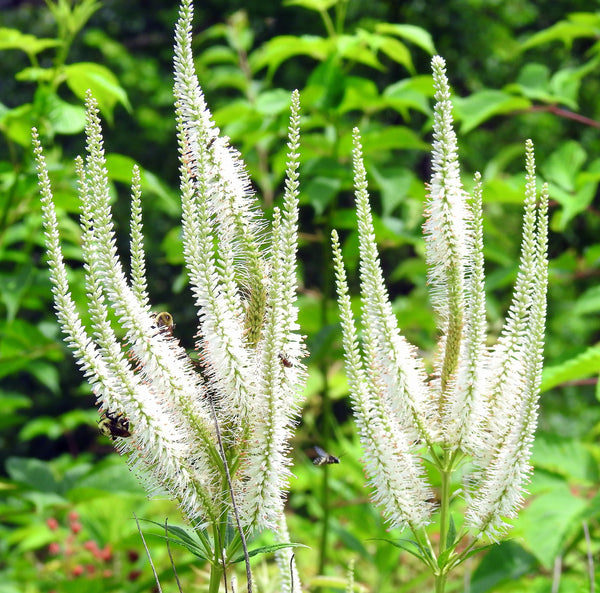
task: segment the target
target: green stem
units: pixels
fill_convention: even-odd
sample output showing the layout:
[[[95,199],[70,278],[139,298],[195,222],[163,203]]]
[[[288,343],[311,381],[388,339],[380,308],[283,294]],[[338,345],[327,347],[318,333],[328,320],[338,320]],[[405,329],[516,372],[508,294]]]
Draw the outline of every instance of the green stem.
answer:
[[[449,527],[450,508],[450,471],[443,469],[441,472],[440,510],[440,536],[438,557],[442,555],[446,548],[447,544],[447,539]]]
[[[436,575],[435,586],[435,593],[444,593],[446,584],[447,576],[445,572],[441,572],[443,573]]]
[[[220,536],[218,533],[218,527],[215,528],[214,549],[213,548],[214,555],[210,573],[210,577],[208,593],[218,593],[223,575],[224,571],[224,568],[222,564],[221,551],[219,548]]]
[[[327,557],[327,543],[330,524],[329,497],[328,476],[329,478],[329,467],[325,465],[323,468],[323,474],[321,498],[321,507],[323,510],[323,514],[321,535],[319,549],[319,573],[324,575]]]

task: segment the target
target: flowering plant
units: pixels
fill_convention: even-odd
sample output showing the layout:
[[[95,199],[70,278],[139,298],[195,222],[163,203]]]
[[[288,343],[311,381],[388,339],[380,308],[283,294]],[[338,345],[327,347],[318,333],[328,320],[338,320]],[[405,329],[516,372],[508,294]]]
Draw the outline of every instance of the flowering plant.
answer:
[[[126,456],[131,467],[143,475],[149,491],[167,491],[197,530],[201,554],[212,563],[210,591],[217,591],[224,572],[243,548],[248,559],[244,538],[255,530],[274,529],[281,543],[284,589],[293,578],[283,511],[290,461],[287,448],[298,409],[298,394],[304,380],[303,345],[298,330],[295,302],[296,279],[299,107],[298,93],[293,94],[286,187],[282,210],[275,209],[270,243],[240,158],[213,123],[194,70],[191,46],[192,0],[182,0],[175,36],[175,98],[180,157],[183,243],[188,275],[198,312],[196,357],[192,359],[174,336],[171,313],[153,311],[147,289],[141,213],[140,171],[133,170],[129,279],[117,253],[101,128],[95,99],[87,94],[86,159],[76,159],[81,207],[82,245],[91,328],[85,328],[70,292],[48,171],[36,130],[34,138],[50,272],[59,322],[104,414],[103,429],[114,436],[117,449]],[[124,336],[121,340],[110,319],[115,317]],[[238,532],[232,540],[230,527]]]
[[[416,356],[416,350],[400,333],[385,286],[377,250],[358,130],[354,135],[354,171],[358,217],[362,311],[362,349],[354,322],[339,239],[334,230],[333,247],[347,371],[355,417],[364,451],[364,461],[377,503],[392,527],[409,527],[415,540],[405,547],[429,566],[436,578],[436,592],[443,592],[448,572],[473,553],[477,539],[460,549],[459,544],[469,535],[498,539],[508,528],[505,518],[515,518],[530,471],[529,459],[537,418],[537,406],[542,367],[547,285],[547,186],[538,198],[532,142],[526,142],[526,184],[522,247],[518,274],[508,316],[496,345],[489,350],[486,343],[481,180],[477,174],[472,197],[461,185],[455,134],[452,127],[450,95],[443,58],[433,57],[432,64],[436,92],[432,174],[424,228],[431,298],[440,328],[440,337],[431,375],[427,375],[424,361]],[[455,522],[450,510],[452,474],[469,459],[473,465],[462,486],[466,507],[463,520]],[[439,548],[435,550],[424,527],[433,520],[437,500],[425,471],[425,461],[439,473]]]

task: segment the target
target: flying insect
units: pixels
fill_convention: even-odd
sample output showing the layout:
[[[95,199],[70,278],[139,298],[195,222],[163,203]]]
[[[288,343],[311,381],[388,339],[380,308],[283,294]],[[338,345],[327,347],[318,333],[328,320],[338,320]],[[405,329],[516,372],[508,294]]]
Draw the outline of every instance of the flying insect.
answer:
[[[170,336],[174,335],[173,334],[173,329],[175,326],[174,322],[173,317],[170,313],[166,311],[162,311],[155,315],[155,319],[156,325],[160,331]]]
[[[129,420],[121,414],[114,414],[109,411],[107,411],[98,423],[99,431],[104,435],[113,438],[119,437],[126,438],[131,437]]]
[[[282,353],[281,353],[278,355],[282,365],[287,368],[291,368],[293,365],[291,361]]]
[[[313,447],[317,456],[313,458],[313,464],[317,466],[332,464],[339,464],[340,462],[339,458],[329,454],[320,447],[316,445]]]

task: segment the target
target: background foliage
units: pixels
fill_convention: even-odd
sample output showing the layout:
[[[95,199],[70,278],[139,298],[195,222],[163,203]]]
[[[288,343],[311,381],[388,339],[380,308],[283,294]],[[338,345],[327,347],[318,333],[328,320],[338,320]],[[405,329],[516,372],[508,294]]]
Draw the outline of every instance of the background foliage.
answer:
[[[331,227],[342,230],[346,262],[357,258],[349,160],[351,127],[360,126],[382,257],[400,324],[408,338],[429,353],[436,337],[427,297],[421,235],[422,207],[428,175],[431,94],[430,57],[435,52],[445,57],[454,94],[463,172],[483,172],[490,327],[497,331],[515,273],[523,188],[524,138],[533,138],[540,175],[551,187],[550,287],[545,376],[530,498],[509,540],[473,561],[465,577],[472,591],[549,591],[559,575],[561,591],[590,591],[588,559],[598,552],[598,374],[600,370],[599,321],[600,212],[597,196],[600,177],[599,13],[590,12],[589,2],[565,0],[542,4],[527,0],[424,2],[293,0],[286,2],[197,2],[195,46],[199,76],[218,124],[243,154],[266,212],[280,199],[290,90],[301,89],[303,117],[301,220],[301,322],[311,353],[306,401],[295,447],[296,465],[289,506],[291,538],[312,547],[295,552],[306,582],[327,592],[342,588],[349,560],[355,560],[356,583],[371,591],[428,591],[431,587],[405,552],[377,538],[394,539],[369,503],[346,398],[328,242]],[[73,156],[82,150],[83,95],[89,86],[101,104],[116,213],[127,251],[128,183],[134,161],[143,167],[146,236],[152,295],[157,308],[173,312],[178,337],[191,348],[195,314],[182,269],[171,75],[172,33],[177,3],[55,0],[51,3],[4,2],[0,32],[0,440],[0,592],[80,590],[82,578],[87,591],[136,591],[153,587],[133,516],[177,522],[177,512],[164,500],[148,501],[106,439],[97,436],[93,398],[62,343],[53,313],[43,254],[39,206],[29,138],[31,125],[39,127],[49,155],[67,253],[71,260],[75,286],[82,293]],[[189,591],[206,576],[185,550],[174,550],[176,566]],[[306,454],[315,442],[341,457],[341,465],[315,469]],[[173,579],[167,552],[160,538],[150,538],[152,556],[165,582]],[[275,591],[273,566],[265,559],[255,561],[260,590]]]

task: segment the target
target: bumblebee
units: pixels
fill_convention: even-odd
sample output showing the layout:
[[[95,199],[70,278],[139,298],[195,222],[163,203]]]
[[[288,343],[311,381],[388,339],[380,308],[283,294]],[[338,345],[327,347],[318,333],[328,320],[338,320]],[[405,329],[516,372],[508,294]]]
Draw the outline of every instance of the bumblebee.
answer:
[[[99,431],[104,435],[113,438],[119,437],[124,438],[131,437],[132,434],[130,430],[129,420],[120,414],[116,415],[108,411],[107,411],[98,423]]]
[[[329,454],[320,447],[315,445],[314,450],[317,455],[313,460],[313,464],[317,466],[332,464],[339,464],[340,462],[339,458]]]
[[[155,319],[156,325],[160,331],[170,336],[174,335],[173,334],[173,329],[175,326],[174,322],[173,317],[168,311],[164,311],[156,314]]]

